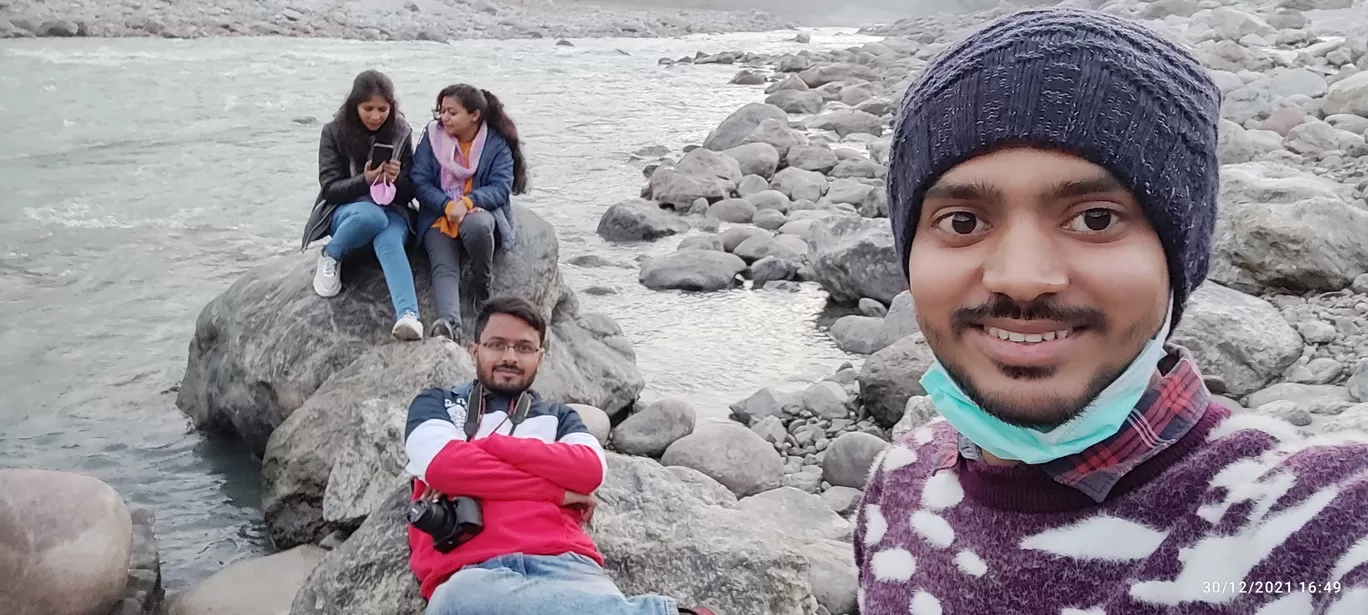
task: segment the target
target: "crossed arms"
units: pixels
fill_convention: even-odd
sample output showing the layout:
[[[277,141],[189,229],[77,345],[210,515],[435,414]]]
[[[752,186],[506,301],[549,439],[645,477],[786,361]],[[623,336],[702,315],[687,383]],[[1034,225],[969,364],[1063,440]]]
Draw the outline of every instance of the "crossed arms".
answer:
[[[564,406],[558,406],[559,429],[556,442],[494,434],[474,441],[467,441],[463,427],[453,423],[445,407],[443,390],[430,389],[417,396],[410,406],[405,442],[409,473],[433,489],[445,494],[492,500],[522,500],[551,502],[559,505],[566,500],[566,493],[590,494],[603,482],[605,466],[603,448],[587,430],[574,411]]]

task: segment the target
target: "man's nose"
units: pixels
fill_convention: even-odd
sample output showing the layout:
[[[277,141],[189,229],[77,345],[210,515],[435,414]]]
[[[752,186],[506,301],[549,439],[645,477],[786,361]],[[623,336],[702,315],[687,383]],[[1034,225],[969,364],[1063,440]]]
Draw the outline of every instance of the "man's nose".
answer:
[[[1069,240],[1053,233],[1042,223],[1016,222],[999,231],[993,243],[989,247],[990,252],[984,263],[983,284],[989,292],[1003,294],[1023,304],[1045,295],[1062,292],[1069,284],[1068,260],[1063,256],[1061,242]]]

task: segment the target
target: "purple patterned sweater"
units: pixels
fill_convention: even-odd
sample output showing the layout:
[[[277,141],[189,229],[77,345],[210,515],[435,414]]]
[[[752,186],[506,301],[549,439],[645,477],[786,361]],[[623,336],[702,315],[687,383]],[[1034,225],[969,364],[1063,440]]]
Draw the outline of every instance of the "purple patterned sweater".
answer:
[[[960,457],[958,434],[942,418],[910,433],[875,462],[857,518],[855,553],[859,574],[862,615],[1139,615],[1143,614],[1368,615],[1368,435],[1343,433],[1306,438],[1285,422],[1252,414],[1234,415],[1213,404],[1182,439],[1128,473],[1101,505],[1033,466],[992,466]]]

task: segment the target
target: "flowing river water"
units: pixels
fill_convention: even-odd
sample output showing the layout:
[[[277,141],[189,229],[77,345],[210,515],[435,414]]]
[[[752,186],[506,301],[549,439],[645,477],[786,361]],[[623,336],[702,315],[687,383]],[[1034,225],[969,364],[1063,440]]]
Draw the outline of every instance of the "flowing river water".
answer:
[[[173,404],[196,318],[202,307],[248,269],[295,249],[315,191],[318,127],[336,109],[358,71],[374,66],[392,75],[411,123],[422,127],[436,91],[448,83],[466,80],[502,97],[525,139],[535,190],[521,200],[557,227],[563,273],[575,290],[595,285],[617,288],[617,295],[579,295],[584,309],[611,314],[635,343],[648,397],[683,396],[711,420],[721,420],[728,405],[762,386],[817,380],[849,359],[823,334],[826,294],[810,285],[800,292],[740,290],[706,294],[656,293],[638,285],[636,268],[578,268],[565,261],[593,253],[631,265],[638,256],[673,250],[678,238],[642,245],[610,245],[595,235],[596,222],[610,203],[636,195],[645,179],[630,154],[644,146],[696,144],[736,107],[762,97],[757,87],[726,85],[737,66],[657,66],[657,58],[739,49],[768,52],[857,45],[875,39],[823,28],[808,46],[790,42],[793,32],[703,36],[672,40],[626,39],[575,40],[575,47],[557,47],[552,40],[476,41],[457,45],[278,39],[11,40],[0,48],[0,282],[0,467],[37,467],[90,473],[114,485],[130,504],[154,508],[167,589],[180,589],[233,561],[268,551],[259,505],[259,465],[233,445],[201,437]]]

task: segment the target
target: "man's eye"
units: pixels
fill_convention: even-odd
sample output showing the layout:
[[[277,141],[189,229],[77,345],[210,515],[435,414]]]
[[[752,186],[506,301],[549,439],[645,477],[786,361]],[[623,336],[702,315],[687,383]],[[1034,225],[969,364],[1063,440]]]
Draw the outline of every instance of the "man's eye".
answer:
[[[1106,231],[1117,222],[1117,214],[1112,210],[1100,208],[1094,208],[1081,213],[1069,222],[1068,228],[1073,231],[1085,233],[1094,233]]]
[[[944,231],[956,235],[969,235],[981,230],[981,227],[986,226],[975,214],[960,211],[952,213],[945,216],[937,222],[937,226]]]

